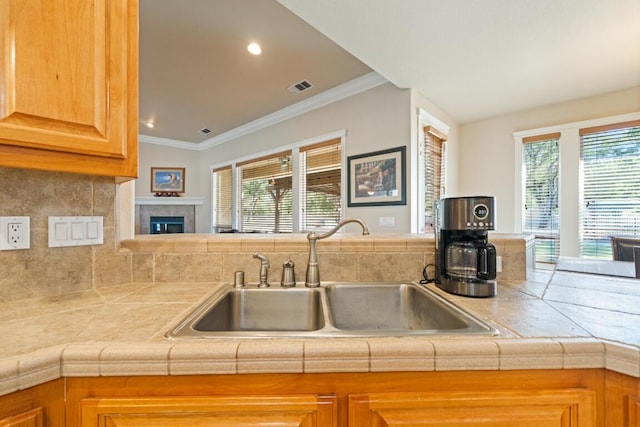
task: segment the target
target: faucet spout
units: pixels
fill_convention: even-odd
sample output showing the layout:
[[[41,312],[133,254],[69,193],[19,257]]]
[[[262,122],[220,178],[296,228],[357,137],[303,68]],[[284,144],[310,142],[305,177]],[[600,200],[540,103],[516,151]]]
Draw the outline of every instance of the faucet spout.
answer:
[[[309,242],[309,254],[305,284],[306,287],[320,287],[320,278],[319,267],[317,257],[317,241],[331,236],[337,232],[340,228],[349,223],[358,223],[362,228],[362,235],[370,235],[366,222],[358,218],[348,218],[339,222],[335,227],[323,234],[317,234],[312,231],[307,234],[307,238]]]

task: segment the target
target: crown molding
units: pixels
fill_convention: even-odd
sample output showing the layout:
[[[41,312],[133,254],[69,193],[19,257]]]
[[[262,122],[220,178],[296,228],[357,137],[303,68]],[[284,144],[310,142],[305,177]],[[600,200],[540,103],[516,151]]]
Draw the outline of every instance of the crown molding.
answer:
[[[199,151],[198,145],[200,144],[189,142],[164,138],[156,137],[147,135],[139,134],[137,139],[142,142],[170,147],[184,149],[194,150]]]
[[[139,135],[139,141],[148,143],[198,151],[203,151],[257,131],[313,110],[387,83],[386,79],[374,71],[292,105],[279,110],[200,143],[193,143],[143,135]]]

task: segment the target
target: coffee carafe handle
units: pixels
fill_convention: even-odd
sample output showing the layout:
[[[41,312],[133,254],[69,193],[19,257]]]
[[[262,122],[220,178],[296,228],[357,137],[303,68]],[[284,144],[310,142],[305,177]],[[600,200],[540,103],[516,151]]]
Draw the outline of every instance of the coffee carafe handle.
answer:
[[[477,269],[477,278],[484,280],[494,280],[496,277],[496,249],[494,245],[490,243],[486,243],[488,244],[478,248]]]

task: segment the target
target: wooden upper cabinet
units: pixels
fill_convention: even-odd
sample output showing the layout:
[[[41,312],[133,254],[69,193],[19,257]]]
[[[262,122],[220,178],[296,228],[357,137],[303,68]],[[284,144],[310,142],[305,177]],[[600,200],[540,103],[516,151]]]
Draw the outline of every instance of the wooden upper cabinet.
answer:
[[[0,0],[0,162],[0,166],[21,167],[114,176],[137,177],[138,27],[138,0]]]

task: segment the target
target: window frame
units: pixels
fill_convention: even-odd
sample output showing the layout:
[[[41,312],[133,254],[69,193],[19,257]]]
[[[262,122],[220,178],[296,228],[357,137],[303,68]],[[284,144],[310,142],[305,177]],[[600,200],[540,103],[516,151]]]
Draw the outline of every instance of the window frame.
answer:
[[[522,214],[522,207],[524,202],[522,166],[523,156],[523,138],[544,134],[560,132],[559,146],[560,150],[560,173],[559,220],[562,225],[560,232],[560,256],[580,257],[580,193],[581,189],[580,158],[580,129],[640,120],[640,112],[625,114],[569,123],[517,132],[513,133],[515,147],[514,167],[515,171],[514,180],[514,232],[521,234],[523,221]]]
[[[523,174],[523,202],[521,209],[523,210],[523,228],[530,216],[528,212],[530,209],[527,205],[526,201],[527,171],[524,163],[526,162],[525,153],[525,147],[530,147],[534,144],[541,143],[554,142],[557,150],[557,159],[555,159],[557,166],[555,172],[559,175],[555,177],[557,178],[556,196],[556,204],[555,209],[559,209],[559,188],[560,180],[559,173],[561,157],[559,151],[560,139],[561,135],[559,131],[555,133],[532,136],[523,138],[523,156],[522,160]],[[554,264],[557,260],[561,246],[559,231],[560,231],[560,221],[557,221],[558,231],[555,233],[551,230],[543,235],[536,234],[535,237],[536,246],[535,251],[535,259],[536,263],[543,263]],[[540,248],[537,243],[553,241],[553,253],[544,258],[541,252]],[[554,216],[552,213],[548,219],[553,223]],[[540,218],[539,214],[534,217]],[[545,230],[543,229],[536,229],[539,231]]]
[[[300,162],[300,151],[307,147],[321,144],[331,140],[339,140],[341,145],[341,161],[340,175],[341,183],[346,182],[346,129],[326,134],[256,153],[209,166],[211,174],[211,206],[210,228],[212,233],[216,232],[215,218],[214,213],[216,207],[214,203],[216,198],[213,177],[213,171],[231,166],[233,187],[232,192],[232,207],[233,212],[232,223],[232,229],[237,230],[239,226],[240,205],[239,196],[242,179],[238,165],[256,160],[260,158],[267,158],[285,152],[290,152],[291,156],[292,178],[292,233],[303,232],[302,222],[300,180],[301,167]],[[346,203],[346,193],[344,190],[340,196],[343,209],[342,215],[344,218]]]
[[[581,171],[583,179],[581,206],[581,256],[586,258],[605,259],[612,259],[612,246],[610,237],[614,236],[623,237],[634,237],[636,234],[629,234],[617,227],[622,227],[625,220],[629,222],[630,218],[623,213],[625,204],[627,210],[640,208],[640,184],[637,173],[638,163],[640,157],[636,154],[629,156],[615,157],[615,166],[620,175],[614,175],[619,179],[611,180],[608,168],[612,166],[611,158],[603,154],[601,144],[605,144],[608,150],[613,147],[609,144],[615,142],[614,147],[620,149],[626,149],[632,147],[631,142],[635,142],[637,135],[630,139],[623,139],[619,136],[613,136],[629,129],[640,130],[640,120],[626,122],[580,129],[581,146]],[[627,188],[623,190],[618,184],[623,177],[636,183],[631,198]],[[634,169],[628,169],[619,163],[627,163],[631,161],[634,165]],[[634,230],[637,216],[632,214]],[[611,198],[613,194],[623,196],[618,198]],[[618,145],[622,141],[626,141],[625,145]],[[587,234],[592,238],[586,239]]]
[[[426,154],[424,150],[425,140],[425,129],[434,131],[439,138],[443,139],[443,150],[441,164],[444,168],[441,172],[441,184],[444,189],[442,196],[446,196],[446,189],[448,188],[447,149],[446,141],[450,138],[450,127],[439,119],[419,107],[418,112],[418,132],[416,144],[416,160],[414,164],[417,173],[414,176],[418,185],[413,187],[411,200],[415,202],[416,208],[411,211],[412,218],[411,223],[411,231],[421,234],[432,232],[425,229],[426,215],[425,204],[425,168]]]

